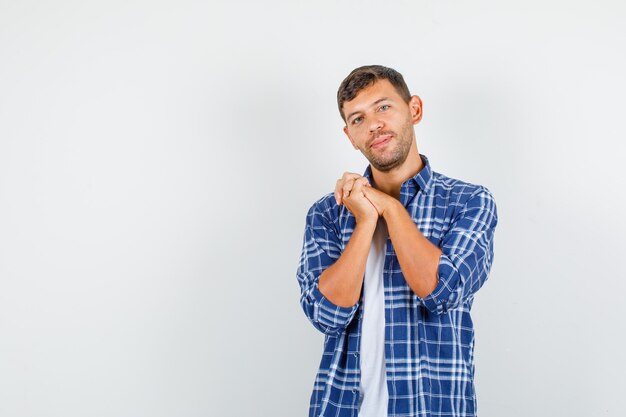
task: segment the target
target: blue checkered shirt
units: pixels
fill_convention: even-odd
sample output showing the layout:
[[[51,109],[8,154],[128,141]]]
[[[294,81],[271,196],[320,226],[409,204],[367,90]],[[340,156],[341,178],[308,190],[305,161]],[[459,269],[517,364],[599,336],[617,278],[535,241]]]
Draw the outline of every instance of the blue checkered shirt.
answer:
[[[406,283],[389,237],[386,245],[383,276],[385,303],[385,358],[387,386],[389,395],[388,412],[389,417],[412,416],[463,417],[476,415],[476,398],[474,386],[474,332],[470,311],[474,296],[487,279],[493,258],[493,239],[497,218],[495,201],[489,190],[484,187],[453,179],[433,171],[427,158],[421,154],[425,167],[401,185],[400,200],[423,235],[442,250],[438,268],[438,286],[429,296],[420,299]],[[301,305],[311,324],[325,335],[323,354],[311,397],[309,416],[357,417],[360,401],[360,349],[362,308],[360,302],[349,308],[337,306],[323,296],[317,285],[322,272],[337,260],[345,248],[355,227],[355,218],[344,205],[337,206],[332,192],[314,203],[307,214],[302,253],[296,275],[301,289]],[[363,175],[372,183],[370,166]]]

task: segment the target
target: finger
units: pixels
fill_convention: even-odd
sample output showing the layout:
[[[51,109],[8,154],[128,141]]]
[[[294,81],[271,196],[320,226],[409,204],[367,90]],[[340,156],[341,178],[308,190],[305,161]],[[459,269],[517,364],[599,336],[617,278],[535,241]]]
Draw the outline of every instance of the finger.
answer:
[[[358,179],[354,181],[354,184],[350,195],[355,195],[364,196],[363,188],[366,181],[363,181],[362,179]]]
[[[362,186],[366,186],[370,185],[368,179],[364,177],[359,177],[359,178],[355,180],[355,184],[361,184]]]
[[[377,200],[379,198],[378,195],[379,191],[373,187],[371,186],[364,186],[363,189],[363,195],[369,200],[373,202],[373,200]]]
[[[362,177],[356,180],[355,179],[355,183],[353,187],[353,193],[358,187],[358,191],[361,195],[365,196],[365,192],[364,188],[370,185],[369,184],[369,183],[367,179],[368,178]]]
[[[352,189],[352,181],[360,178],[364,178],[360,174],[349,172],[344,172],[341,178],[337,180],[335,188],[334,195],[338,205],[342,204],[343,197],[347,197],[350,193]]]
[[[352,179],[355,179],[361,177],[361,175],[356,173],[348,172],[344,172],[341,179],[345,181]]]
[[[350,193],[354,185],[355,180],[353,179],[351,179],[344,182],[342,188],[342,194],[344,198],[350,195]]]
[[[340,203],[341,205],[341,201],[343,194],[343,188],[346,183],[351,180],[353,180],[359,177],[360,177],[360,175],[353,173],[348,172],[344,172],[344,173],[341,178],[336,181],[335,192],[335,197],[339,205]]]
[[[362,189],[362,185],[359,183],[357,183],[355,182],[352,189],[350,193],[350,197],[354,197],[363,196]]]
[[[334,195],[336,201],[338,205],[341,205],[342,203],[342,190],[341,185],[342,179],[338,179],[335,186]]]

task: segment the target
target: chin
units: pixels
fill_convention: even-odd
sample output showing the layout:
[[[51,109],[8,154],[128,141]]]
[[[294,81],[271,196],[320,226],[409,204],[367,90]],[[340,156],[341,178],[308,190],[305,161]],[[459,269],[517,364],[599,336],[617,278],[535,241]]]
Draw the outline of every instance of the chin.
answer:
[[[384,172],[388,172],[401,165],[400,161],[396,161],[382,165],[370,161],[371,164],[379,171]]]

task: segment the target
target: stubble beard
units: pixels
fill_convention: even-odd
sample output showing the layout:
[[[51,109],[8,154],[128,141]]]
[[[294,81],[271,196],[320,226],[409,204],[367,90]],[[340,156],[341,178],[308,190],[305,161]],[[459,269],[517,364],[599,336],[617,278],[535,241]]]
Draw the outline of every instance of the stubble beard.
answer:
[[[408,156],[412,142],[411,132],[412,124],[403,129],[400,135],[393,134],[392,141],[396,141],[396,147],[390,150],[386,150],[381,154],[377,154],[369,147],[362,151],[363,155],[366,157],[373,167],[382,172],[388,172],[401,165],[405,162]],[[391,152],[386,157],[385,152]]]

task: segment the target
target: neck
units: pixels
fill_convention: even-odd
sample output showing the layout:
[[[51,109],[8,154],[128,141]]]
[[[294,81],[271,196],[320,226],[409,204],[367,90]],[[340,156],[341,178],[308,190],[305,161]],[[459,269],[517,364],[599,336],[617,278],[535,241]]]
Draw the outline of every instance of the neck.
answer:
[[[409,154],[403,164],[387,172],[380,171],[372,166],[371,169],[375,188],[399,200],[401,185],[408,179],[416,175],[425,166],[419,154],[415,141],[410,149]]]

